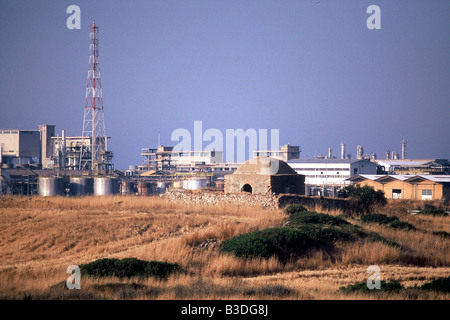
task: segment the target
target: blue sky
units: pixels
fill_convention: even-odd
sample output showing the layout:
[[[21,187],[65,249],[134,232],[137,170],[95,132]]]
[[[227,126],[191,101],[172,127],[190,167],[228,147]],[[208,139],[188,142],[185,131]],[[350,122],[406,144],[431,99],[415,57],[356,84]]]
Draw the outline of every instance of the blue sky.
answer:
[[[402,138],[408,140],[408,158],[450,158],[450,0],[421,1],[341,0],[242,0],[220,1],[216,0],[48,1],[0,1],[0,129],[37,129],[39,124],[55,124],[58,132],[65,129],[68,135],[81,135],[88,63],[89,27],[94,19],[100,28],[100,53],[106,132],[111,138],[108,149],[113,150],[115,167],[121,169],[141,162],[140,148],[157,146],[159,131],[162,145],[176,145],[169,139],[174,129],[183,128],[193,132],[194,120],[202,120],[203,129],[216,128],[225,133],[225,129],[279,129],[281,144],[301,145],[301,158],[327,153],[329,146],[337,157],[341,140],[346,143],[348,152],[356,157],[356,145],[361,144],[367,154],[374,152],[382,159],[387,149],[399,152]],[[66,8],[73,3],[81,8],[81,30],[68,30]],[[366,8],[373,3],[381,8],[381,30],[368,30]]]

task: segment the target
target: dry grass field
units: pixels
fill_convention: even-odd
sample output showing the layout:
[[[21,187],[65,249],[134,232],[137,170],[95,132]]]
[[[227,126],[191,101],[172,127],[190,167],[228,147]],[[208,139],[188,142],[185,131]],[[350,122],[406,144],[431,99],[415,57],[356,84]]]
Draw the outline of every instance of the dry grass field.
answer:
[[[219,253],[217,246],[223,241],[240,234],[283,225],[289,217],[281,210],[277,210],[229,205],[203,207],[181,203],[172,203],[158,197],[113,196],[109,197],[0,197],[0,299],[261,299],[439,299],[449,299],[449,293],[420,290],[416,288],[427,282],[450,275],[450,239],[432,231],[450,232],[449,217],[421,215],[409,215],[406,210],[411,207],[409,203],[392,202],[379,211],[388,215],[395,215],[416,227],[416,230],[405,231],[376,224],[364,224],[356,217],[346,217],[347,221],[398,243],[401,247],[393,247],[381,242],[358,241],[337,243],[333,253],[317,250],[282,265],[276,258],[245,260]],[[179,264],[186,272],[172,275],[164,281],[151,278],[134,278],[130,279],[81,277],[81,290],[68,290],[65,285],[67,266],[84,264],[102,258],[134,258],[150,261],[161,261]],[[395,293],[345,294],[339,291],[339,287],[366,281],[368,277],[366,270],[369,265],[379,265],[382,281],[398,280],[406,289]],[[320,208],[307,208],[312,211],[322,212]],[[342,212],[324,212],[336,216]]]

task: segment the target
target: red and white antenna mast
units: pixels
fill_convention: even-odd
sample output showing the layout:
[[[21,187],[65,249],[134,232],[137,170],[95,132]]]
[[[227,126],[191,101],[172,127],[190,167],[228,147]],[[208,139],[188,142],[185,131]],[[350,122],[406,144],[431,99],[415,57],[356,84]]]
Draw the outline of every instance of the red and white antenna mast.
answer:
[[[101,80],[99,60],[99,28],[94,22],[90,28],[89,39],[89,62],[85,103],[83,128],[82,137],[90,137],[90,147],[85,149],[81,157],[80,165],[81,169],[102,170],[107,170],[112,168],[112,163],[110,162],[112,158],[112,152],[107,151],[107,137],[105,133],[105,128],[103,106],[103,101]]]

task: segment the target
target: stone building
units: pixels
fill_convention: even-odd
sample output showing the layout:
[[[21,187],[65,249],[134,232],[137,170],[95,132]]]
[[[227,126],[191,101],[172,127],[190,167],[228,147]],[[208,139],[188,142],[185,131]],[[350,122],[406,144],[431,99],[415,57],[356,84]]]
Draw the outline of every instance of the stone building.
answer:
[[[305,177],[298,174],[284,161],[269,157],[257,157],[244,162],[233,174],[225,176],[225,193],[239,193],[264,194],[304,194],[305,190]]]

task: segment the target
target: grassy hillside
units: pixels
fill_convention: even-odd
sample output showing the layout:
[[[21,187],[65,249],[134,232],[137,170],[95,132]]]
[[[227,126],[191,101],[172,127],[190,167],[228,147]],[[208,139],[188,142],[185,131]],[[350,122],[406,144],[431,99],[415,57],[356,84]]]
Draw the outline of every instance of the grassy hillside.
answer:
[[[419,289],[424,283],[450,276],[449,236],[450,229],[449,216],[410,215],[405,212],[412,204],[390,203],[381,213],[390,217],[395,217],[415,228],[395,228],[388,224],[369,222],[337,212],[329,212],[313,221],[277,210],[228,205],[206,207],[169,202],[158,197],[113,196],[76,198],[0,197],[0,299],[267,299],[449,299],[448,292]],[[301,254],[280,260],[276,255],[262,258],[252,255],[246,258],[223,252],[219,248],[226,241],[249,234],[264,235],[265,230],[286,230],[282,228],[304,233],[325,245],[303,250]],[[95,277],[82,275],[81,290],[66,290],[67,267],[71,265],[84,265],[104,258],[115,259],[135,258],[144,261],[154,261],[175,264],[182,270],[162,279],[151,277]],[[382,280],[400,282],[404,290],[374,294],[364,292],[346,293],[339,288],[366,281],[366,268],[374,264],[380,267]],[[313,212],[321,212],[321,208],[305,208]],[[350,232],[351,238],[340,237]],[[341,221],[337,226],[329,221]],[[339,216],[339,220],[328,218]]]

